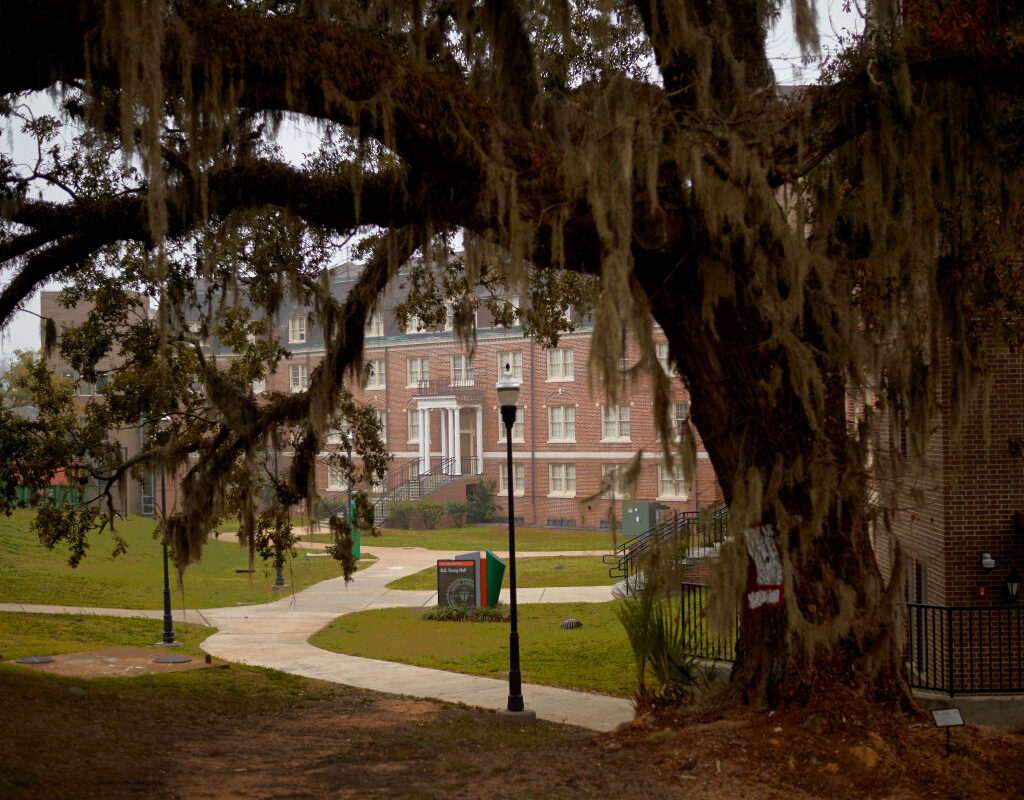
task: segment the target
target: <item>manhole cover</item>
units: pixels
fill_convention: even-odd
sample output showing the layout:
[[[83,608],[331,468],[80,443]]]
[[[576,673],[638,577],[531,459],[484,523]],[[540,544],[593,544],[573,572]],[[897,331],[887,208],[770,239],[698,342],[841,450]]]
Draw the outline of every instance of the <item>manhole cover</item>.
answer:
[[[54,662],[55,658],[48,656],[29,656],[16,659],[16,663],[27,664],[41,664]]]
[[[161,656],[154,659],[154,663],[168,664],[185,663],[193,660],[189,657],[178,655],[164,655],[166,656]]]

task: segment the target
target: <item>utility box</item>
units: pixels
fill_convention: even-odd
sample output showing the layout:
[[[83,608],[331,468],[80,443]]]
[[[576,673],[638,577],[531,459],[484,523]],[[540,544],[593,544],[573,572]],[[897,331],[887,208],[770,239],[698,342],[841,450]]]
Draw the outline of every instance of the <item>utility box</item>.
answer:
[[[647,532],[657,524],[657,512],[668,507],[664,505],[653,501],[625,501],[622,507],[622,530],[624,539],[631,539]]]

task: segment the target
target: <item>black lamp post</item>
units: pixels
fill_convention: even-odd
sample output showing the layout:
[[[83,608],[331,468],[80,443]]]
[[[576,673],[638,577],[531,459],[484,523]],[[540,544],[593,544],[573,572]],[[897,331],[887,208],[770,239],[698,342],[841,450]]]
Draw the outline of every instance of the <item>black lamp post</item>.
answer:
[[[536,714],[525,709],[522,693],[517,622],[517,611],[515,553],[514,478],[512,455],[512,437],[513,427],[516,420],[520,383],[513,377],[510,364],[506,364],[503,375],[496,385],[499,406],[506,433],[507,455],[507,479],[509,546],[510,603],[510,653],[509,694],[505,714],[512,715],[513,719],[527,721],[534,719]]]
[[[169,581],[169,564],[168,549],[166,543],[166,506],[165,483],[165,466],[161,465],[161,511],[163,531],[162,530],[163,572],[164,585],[163,590],[163,603],[164,607],[163,620],[163,630],[161,643],[165,645],[174,645],[175,639],[171,610],[171,597]]]

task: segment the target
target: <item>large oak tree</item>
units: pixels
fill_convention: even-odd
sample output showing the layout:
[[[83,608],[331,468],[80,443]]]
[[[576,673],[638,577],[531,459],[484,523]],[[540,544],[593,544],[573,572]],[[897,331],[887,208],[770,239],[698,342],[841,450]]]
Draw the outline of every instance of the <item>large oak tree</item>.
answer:
[[[612,394],[624,380],[619,359],[623,330],[645,346],[637,370],[653,377],[657,421],[667,430],[668,387],[650,345],[652,320],[662,327],[692,398],[693,418],[731,507],[734,538],[717,565],[715,614],[723,620],[742,609],[742,635],[730,689],[740,698],[770,705],[848,686],[893,707],[907,703],[895,614],[899,581],[884,586],[868,538],[869,498],[883,512],[932,424],[936,375],[947,364],[961,402],[979,365],[980,329],[1010,325],[1020,300],[1015,266],[1021,133],[1021,15],[1015,4],[928,0],[872,3],[867,28],[831,63],[819,85],[783,92],[774,85],[764,42],[782,10],[774,0],[611,0],[599,3],[546,0],[312,1],[0,0],[0,92],[15,119],[25,92],[56,91],[66,119],[83,132],[74,151],[54,149],[48,122],[29,126],[45,145],[32,170],[0,160],[1,263],[0,323],[46,281],[60,277],[95,286],[130,269],[130,281],[161,297],[158,349],[189,341],[180,324],[198,278],[213,283],[224,296],[239,283],[273,309],[284,286],[313,303],[328,334],[327,357],[305,394],[258,402],[200,363],[211,413],[202,435],[160,442],[159,458],[185,461],[190,447],[204,457],[190,464],[188,500],[175,535],[185,552],[237,460],[282,428],[306,431],[291,488],[305,494],[302,453],[312,454],[360,361],[364,323],[385,286],[412,253],[449,267],[444,244],[460,232],[465,254],[453,290],[469,303],[488,280],[524,286],[539,275],[573,273],[596,277],[594,364]],[[367,263],[354,290],[339,304],[326,297],[300,251],[355,234],[367,235]],[[267,133],[287,114],[315,121],[325,143],[318,156],[297,167],[268,144]],[[813,3],[795,0],[796,33],[809,53],[815,46]],[[885,448],[888,421],[907,421],[915,446],[906,452]],[[294,248],[264,248],[268,216],[290,231]],[[64,189],[59,202],[34,195],[39,181]],[[251,353],[251,377],[272,364],[272,353]],[[755,584],[783,588],[751,602],[745,595]]]

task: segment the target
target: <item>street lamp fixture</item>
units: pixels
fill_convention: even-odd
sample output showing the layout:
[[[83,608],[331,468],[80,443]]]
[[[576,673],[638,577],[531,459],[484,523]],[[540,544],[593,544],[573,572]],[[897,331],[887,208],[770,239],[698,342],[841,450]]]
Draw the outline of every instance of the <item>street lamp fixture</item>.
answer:
[[[506,710],[498,713],[513,721],[528,722],[535,720],[535,712],[525,710],[522,693],[518,638],[515,554],[514,474],[512,455],[512,443],[513,427],[516,421],[520,384],[513,376],[510,363],[506,363],[503,374],[496,385],[498,401],[506,433],[507,457],[507,481],[509,549],[510,605],[510,653],[509,692]]]

